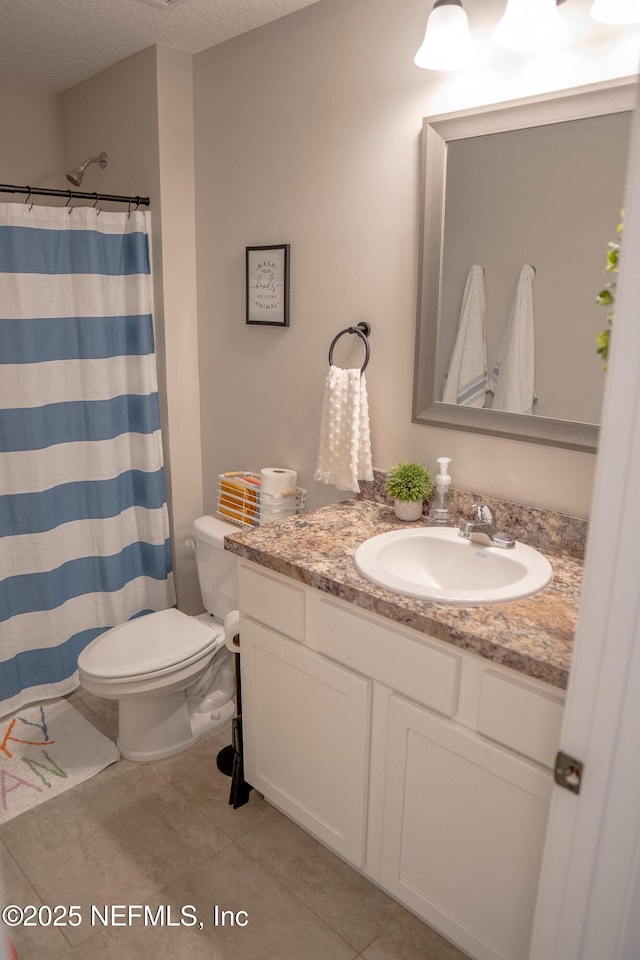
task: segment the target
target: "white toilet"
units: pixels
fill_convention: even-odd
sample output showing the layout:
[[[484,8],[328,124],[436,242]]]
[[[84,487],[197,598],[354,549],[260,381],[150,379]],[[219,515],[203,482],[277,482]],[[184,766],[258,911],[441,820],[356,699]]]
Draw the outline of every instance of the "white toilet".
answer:
[[[98,696],[119,701],[119,725],[118,746],[123,757],[136,761],[150,761],[175,754],[226,725],[235,714],[234,693],[234,657],[225,644],[223,620],[237,605],[236,557],[224,551],[223,536],[237,531],[236,527],[205,515],[193,523],[197,569],[203,601],[208,612],[194,618],[172,608],[135,618],[106,631],[89,644],[78,657],[79,680],[83,688]]]

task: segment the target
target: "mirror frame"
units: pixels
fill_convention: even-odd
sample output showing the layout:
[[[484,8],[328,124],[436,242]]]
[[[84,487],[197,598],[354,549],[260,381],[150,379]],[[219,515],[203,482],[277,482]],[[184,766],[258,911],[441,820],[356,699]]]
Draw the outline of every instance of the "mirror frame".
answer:
[[[420,247],[412,422],[595,453],[600,425],[447,404],[435,399],[436,374],[437,340],[439,329],[442,281],[447,157],[448,144],[456,140],[627,111],[634,110],[637,77],[580,87],[573,90],[425,118],[422,135]],[[594,291],[598,282],[597,276],[594,280]]]

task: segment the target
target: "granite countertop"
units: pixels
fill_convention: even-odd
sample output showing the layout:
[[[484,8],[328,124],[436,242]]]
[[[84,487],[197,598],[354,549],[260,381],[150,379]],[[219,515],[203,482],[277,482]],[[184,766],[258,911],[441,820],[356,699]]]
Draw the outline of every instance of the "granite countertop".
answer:
[[[367,538],[390,530],[412,526],[396,519],[392,507],[367,500],[348,500],[318,510],[227,536],[224,546],[235,554],[295,580],[440,640],[561,688],[567,687],[582,579],[582,561],[570,556],[545,552],[553,568],[553,582],[536,596],[513,602],[481,606],[439,604],[400,596],[370,583],[357,572],[353,562],[354,551]]]

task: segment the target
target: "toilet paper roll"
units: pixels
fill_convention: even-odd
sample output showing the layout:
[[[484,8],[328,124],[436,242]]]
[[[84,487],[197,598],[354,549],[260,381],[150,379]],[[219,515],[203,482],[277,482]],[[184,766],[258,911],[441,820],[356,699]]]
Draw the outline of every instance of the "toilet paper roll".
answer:
[[[261,470],[261,492],[270,495],[280,495],[294,491],[297,485],[297,474],[295,470],[278,467],[269,467]]]
[[[234,642],[234,637],[239,637],[240,625],[240,615],[238,610],[232,610],[224,619],[224,631],[225,645],[232,653],[240,653],[240,645]]]

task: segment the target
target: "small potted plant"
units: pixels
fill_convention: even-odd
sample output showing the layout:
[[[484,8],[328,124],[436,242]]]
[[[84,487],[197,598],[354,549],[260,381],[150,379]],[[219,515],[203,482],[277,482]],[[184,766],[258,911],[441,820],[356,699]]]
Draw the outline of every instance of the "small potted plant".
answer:
[[[430,471],[421,464],[409,462],[404,462],[396,465],[388,472],[386,483],[387,494],[394,500],[394,508],[396,517],[403,520],[412,521],[419,519],[422,514],[423,503],[430,495],[435,485]]]

